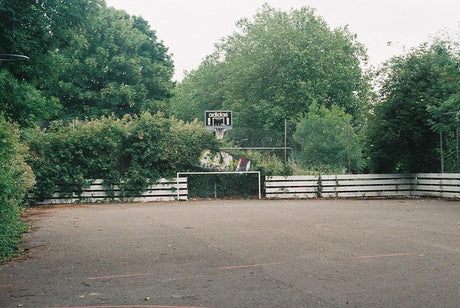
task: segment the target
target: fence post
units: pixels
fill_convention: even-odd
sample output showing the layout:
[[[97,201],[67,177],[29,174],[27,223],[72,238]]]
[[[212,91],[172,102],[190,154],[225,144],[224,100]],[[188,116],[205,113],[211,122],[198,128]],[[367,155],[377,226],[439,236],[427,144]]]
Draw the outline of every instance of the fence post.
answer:
[[[443,194],[444,189],[443,188],[443,183],[444,173],[441,174],[440,183],[440,194],[441,198],[444,197]]]
[[[320,199],[322,196],[322,183],[321,172],[318,177],[317,193],[317,195]]]
[[[339,187],[338,177],[336,173],[335,178],[335,198],[338,198],[338,185]]]
[[[180,201],[180,195],[179,184],[179,180],[180,172],[177,172],[176,183],[177,187],[176,185],[177,195],[177,201]]]

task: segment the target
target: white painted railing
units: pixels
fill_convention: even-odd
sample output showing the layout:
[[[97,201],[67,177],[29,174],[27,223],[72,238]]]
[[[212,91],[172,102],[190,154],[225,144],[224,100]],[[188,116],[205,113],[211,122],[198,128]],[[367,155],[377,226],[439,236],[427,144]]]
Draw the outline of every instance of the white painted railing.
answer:
[[[107,188],[103,184],[103,180],[98,179],[95,180],[79,194],[75,192],[73,193],[72,197],[64,197],[59,192],[59,187],[56,188],[56,192],[48,199],[38,202],[34,202],[37,204],[59,204],[82,203],[108,202],[111,201],[122,201],[120,197],[122,193],[119,186],[115,185],[111,187],[110,193],[107,192]],[[142,194],[129,198],[129,201],[139,202],[162,201],[184,200],[188,200],[188,191],[187,178],[181,176],[181,178],[169,180],[165,179],[159,179],[156,183],[149,186],[147,188]],[[34,196],[29,194],[29,199],[33,200]]]
[[[448,198],[460,198],[460,174],[422,173],[417,174],[412,174],[412,196],[426,196]]]
[[[330,198],[353,197],[427,197],[460,198],[460,174],[418,173],[420,174],[366,174],[344,175],[298,176],[267,176],[265,180],[265,195],[267,199],[280,198],[310,198],[323,197]],[[122,193],[118,186],[113,186],[111,192],[112,196],[107,193],[107,189],[103,184],[103,180],[95,180],[78,195],[75,191],[71,197],[61,197],[58,186],[52,197],[35,204],[54,204],[87,203],[117,201],[122,201],[120,197]],[[188,200],[188,184],[186,176],[170,180],[162,179],[151,185],[140,195],[129,198],[129,201],[141,202],[158,201]],[[34,200],[33,195],[28,198]],[[259,199],[261,194],[259,189]]]
[[[346,175],[290,176],[272,176],[266,177],[265,186],[266,198],[304,198],[327,197],[331,198],[350,197],[396,197],[423,196],[454,198],[460,198],[460,174],[435,174],[422,173],[418,174],[368,174]]]
[[[317,197],[319,192],[318,187],[318,176],[267,176],[265,182],[265,192],[266,198],[312,198]]]

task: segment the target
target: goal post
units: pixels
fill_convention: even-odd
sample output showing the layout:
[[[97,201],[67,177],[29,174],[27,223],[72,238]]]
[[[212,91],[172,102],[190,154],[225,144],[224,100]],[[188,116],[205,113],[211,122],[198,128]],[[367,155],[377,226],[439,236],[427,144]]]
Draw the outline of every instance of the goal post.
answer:
[[[228,171],[224,171],[220,172],[216,171],[211,171],[207,172],[177,172],[177,176],[176,178],[178,182],[181,176],[188,175],[212,175],[233,174],[257,174],[258,178],[258,195],[259,201],[262,197],[261,174],[261,171],[233,171],[235,172]],[[178,192],[177,196],[179,201],[179,192]]]

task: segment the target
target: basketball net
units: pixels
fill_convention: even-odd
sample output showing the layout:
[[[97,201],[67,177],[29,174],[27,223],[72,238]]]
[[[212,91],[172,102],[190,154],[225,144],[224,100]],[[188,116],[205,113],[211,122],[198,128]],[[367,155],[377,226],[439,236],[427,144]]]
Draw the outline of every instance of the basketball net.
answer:
[[[215,129],[216,138],[219,140],[223,139],[224,135],[224,134],[226,130],[225,128],[217,127]]]

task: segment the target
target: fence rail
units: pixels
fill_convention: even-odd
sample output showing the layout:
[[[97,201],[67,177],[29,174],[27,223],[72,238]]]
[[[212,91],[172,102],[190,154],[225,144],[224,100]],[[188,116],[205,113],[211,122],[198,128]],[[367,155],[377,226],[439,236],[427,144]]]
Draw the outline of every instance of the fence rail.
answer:
[[[355,197],[427,197],[460,198],[460,174],[419,173],[417,174],[374,174],[303,176],[266,176],[265,181],[265,197],[269,199],[302,198],[314,198],[319,197],[332,198]],[[109,192],[103,184],[103,180],[94,180],[90,185],[78,193],[74,191],[71,196],[61,194],[58,186],[55,192],[49,199],[37,202],[32,194],[28,198],[36,204],[66,204],[70,203],[120,201],[126,200],[122,198],[123,193],[119,187],[115,185]],[[162,179],[147,188],[144,192],[127,200],[131,201],[141,202],[158,201],[188,200],[188,182],[186,177],[179,177],[171,180]],[[261,194],[259,188],[259,199]]]
[[[326,197],[332,198],[349,197],[408,197],[412,196],[429,197],[460,198],[460,174],[440,174],[421,173],[417,174],[373,174],[339,175],[303,176],[272,176],[266,177],[265,186],[266,198],[303,198]]]
[[[412,185],[414,188],[412,195],[415,196],[429,196],[433,197],[454,198],[460,198],[460,174],[423,173],[413,174]]]
[[[80,203],[85,202],[89,203],[113,201],[122,201],[127,199],[122,198],[123,194],[122,190],[118,185],[114,185],[108,190],[106,186],[103,185],[103,180],[98,179],[91,182],[91,184],[80,192],[73,192],[71,196],[61,193],[62,187],[57,187],[51,197],[42,201],[35,201],[35,197],[31,195],[28,196],[30,200],[39,205]],[[170,180],[164,179],[160,179],[153,184],[148,186],[144,192],[138,195],[128,198],[129,201],[139,202],[160,201],[167,201],[180,200],[184,201],[188,200],[188,186],[186,177],[182,177]]]

